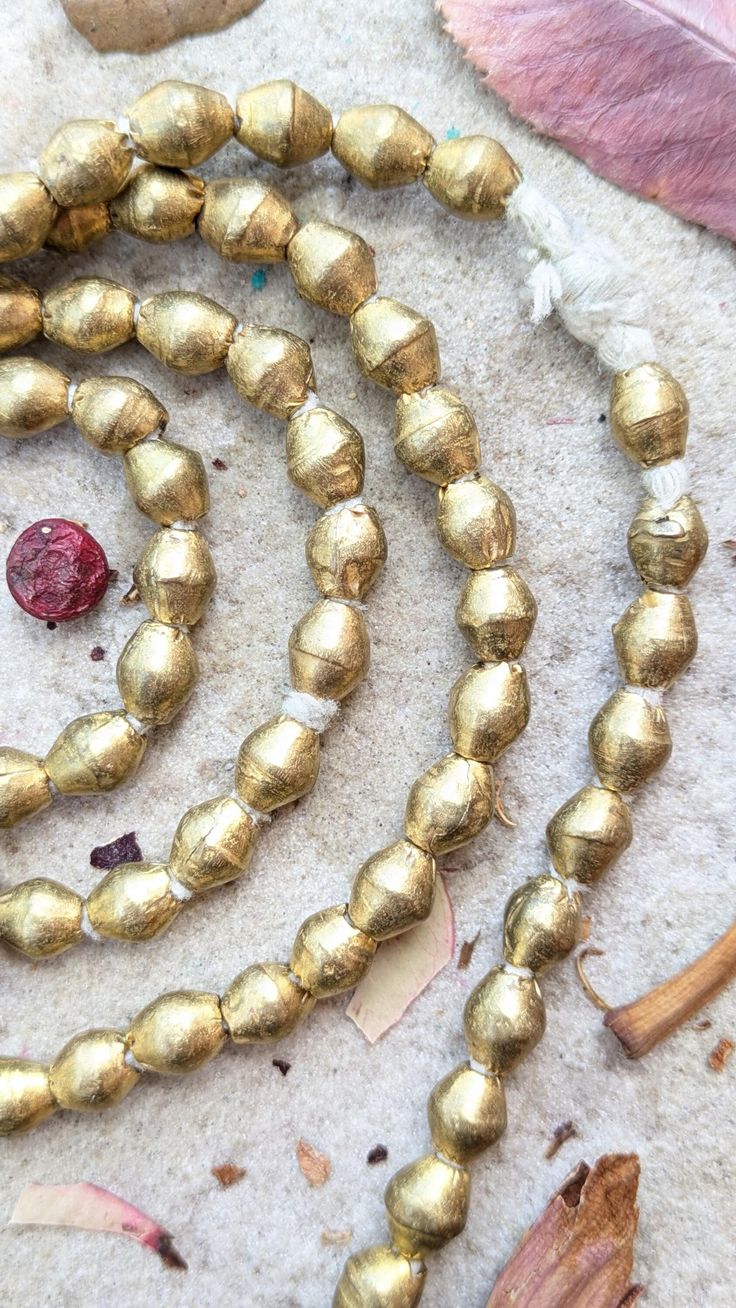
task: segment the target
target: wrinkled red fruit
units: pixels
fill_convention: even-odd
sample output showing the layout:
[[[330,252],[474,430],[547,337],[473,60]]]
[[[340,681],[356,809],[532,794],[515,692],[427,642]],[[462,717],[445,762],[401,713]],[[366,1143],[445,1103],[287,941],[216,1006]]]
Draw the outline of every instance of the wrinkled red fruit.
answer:
[[[98,542],[78,523],[59,518],[50,518],[37,521],[22,532],[13,545],[7,558],[6,577],[10,592],[20,607],[33,616],[44,620],[67,621],[87,613],[100,602],[108,586],[109,570],[105,554]]]

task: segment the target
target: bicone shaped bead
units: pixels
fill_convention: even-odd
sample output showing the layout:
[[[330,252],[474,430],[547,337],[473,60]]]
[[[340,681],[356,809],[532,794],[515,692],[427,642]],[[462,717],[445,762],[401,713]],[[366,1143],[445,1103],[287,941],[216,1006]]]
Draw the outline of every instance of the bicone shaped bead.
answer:
[[[137,732],[127,719],[124,711],[102,711],[77,718],[67,725],[51,747],[44,761],[44,767],[52,782],[62,794],[93,794],[111,790],[134,775],[146,749],[146,738]]]
[[[152,536],[136,564],[133,575],[135,585],[152,617],[162,622],[192,626],[201,619],[216,582],[216,572],[208,544],[200,532],[171,527],[161,529]]]
[[[159,995],[133,1018],[127,1037],[127,1043],[136,1061],[146,1068],[162,1074],[173,1075],[185,1074],[200,1068],[221,1050],[227,1038],[218,995],[211,993],[188,990],[182,990]]]
[[[14,1135],[31,1129],[55,1112],[57,1106],[50,1089],[48,1065],[20,1058],[0,1056],[0,1137]]]
[[[463,1164],[474,1158],[496,1142],[505,1132],[507,1120],[505,1093],[500,1078],[494,1075],[486,1075],[472,1068],[466,1062],[457,1067],[433,1087],[428,1103],[428,1117],[432,1141],[437,1151],[453,1161]]]
[[[41,302],[40,293],[33,288],[18,280],[7,276],[0,276],[0,352],[5,352],[23,346],[38,336],[42,328]]]
[[[128,111],[129,132],[138,156],[145,160],[172,168],[189,168],[201,163],[219,150],[234,133],[235,125],[233,110],[223,95],[207,88],[178,80],[168,80],[155,85],[138,98]]]
[[[327,508],[342,501],[359,495],[363,489],[365,458],[363,438],[356,428],[334,411],[322,406],[317,406],[289,419],[286,434],[286,451],[287,473],[292,483],[321,508]]]
[[[0,829],[8,829],[50,805],[52,798],[48,777],[41,760],[33,755],[9,746],[0,746]]]
[[[197,894],[237,878],[248,866],[258,834],[258,825],[232,796],[225,794],[214,799],[205,801],[189,809],[180,820],[173,839],[169,860],[169,871],[178,882]]]
[[[462,1231],[466,1223],[470,1196],[470,1175],[466,1168],[448,1163],[432,1153],[400,1169],[391,1179],[384,1196],[393,1248],[408,1257],[419,1258],[442,1247]]]
[[[436,868],[434,855],[403,838],[376,853],[361,866],[354,881],[348,908],[349,918],[356,927],[379,942],[401,933],[429,916],[434,899],[436,879]]]
[[[172,291],[151,296],[141,304],[136,329],[136,336],[142,346],[172,370],[190,375],[198,375],[213,371],[222,366],[225,362],[237,323],[233,315],[209,298],[196,292]]]
[[[47,430],[63,422],[68,414],[69,378],[59,370],[36,359],[24,357],[0,358],[0,435],[17,438],[24,438]]]
[[[174,626],[149,619],[142,623],[128,640],[118,659],[116,677],[122,700],[127,712],[145,724],[161,725],[172,720],[191,696],[199,675],[199,664],[191,639],[187,633]]]
[[[105,875],[87,898],[86,908],[90,926],[100,935],[109,938],[131,941],[139,941],[151,939],[164,931],[181,909],[182,904],[172,893],[170,877],[166,865],[144,862],[119,864]]]
[[[672,741],[664,709],[650,704],[641,694],[624,689],[615,692],[606,702],[594,718],[589,731],[589,746],[592,762],[603,785],[615,790],[627,792],[635,789],[656,774],[669,759],[672,749]]]
[[[344,111],[335,126],[332,139],[332,151],[344,168],[367,186],[376,189],[407,184],[415,181],[424,171],[435,143],[430,133],[400,107],[388,104],[357,106]]]
[[[135,336],[134,314],[136,302],[136,296],[122,285],[103,277],[81,277],[64,284],[45,294],[43,304],[43,334],[55,343],[77,352],[97,354],[107,352],[124,344]]]
[[[459,627],[478,659],[485,662],[519,659],[533,629],[537,614],[536,602],[527,584],[515,570],[509,567],[500,567],[495,569],[474,571],[467,577],[461,592],[456,611],[456,619]]]
[[[531,1053],[544,1034],[546,1022],[544,1002],[536,979],[506,971],[503,966],[495,966],[474,989],[465,1005],[464,1016],[465,1037],[470,1056],[495,1075],[503,1076],[509,1072]]]
[[[344,1266],[332,1300],[332,1308],[415,1308],[422,1296],[426,1278],[426,1268],[397,1252],[388,1245],[374,1245],[366,1248],[350,1256]]]
[[[379,385],[399,393],[416,392],[439,381],[441,368],[435,329],[430,321],[412,309],[389,297],[382,296],[368,301],[355,310],[350,320],[351,340],[353,351],[360,370]]]
[[[323,221],[313,220],[302,225],[290,241],[287,253],[289,265],[299,295],[309,302],[334,313],[349,317],[378,287],[373,253],[367,243],[356,233]]]
[[[568,885],[549,872],[523,882],[511,895],[506,905],[504,919],[504,956],[510,965],[529,968],[538,974],[565,957],[578,942],[581,914],[581,896],[577,893],[571,893]]]
[[[427,770],[414,784],[409,793],[404,820],[406,835],[414,844],[436,855],[444,854],[463,845],[482,831],[493,816],[495,797],[493,771],[485,764],[450,753]]]
[[[278,79],[257,86],[239,94],[236,100],[237,127],[236,134],[238,141],[258,157],[278,166],[286,167],[310,162],[329,150],[332,137],[332,118],[330,112],[311,95],[288,79]]]
[[[645,499],[629,528],[627,542],[630,557],[643,583],[653,588],[670,586],[683,587],[687,585],[705,556],[708,545],[708,534],[697,506],[689,495],[684,495],[666,511],[654,497]]]
[[[286,964],[267,962],[252,965],[239,974],[228,988],[221,1000],[222,1013],[231,1039],[236,1043],[264,1043],[274,1041],[293,1032],[314,1007],[316,999],[294,981]]]
[[[13,172],[0,175],[0,262],[21,259],[39,250],[46,240],[57,213],[57,206],[51,195],[39,177],[33,172]]]
[[[82,939],[82,912],[83,902],[80,896],[70,889],[51,879],[36,877],[20,883],[0,896],[0,940],[33,959],[51,957],[75,945]]]
[[[505,149],[494,139],[480,134],[443,140],[436,145],[429,160],[423,179],[428,189],[437,201],[454,214],[463,218],[483,220],[503,218],[509,197],[521,179],[521,172]]]
[[[190,173],[146,164],[137,170],[125,188],[109,205],[110,223],[114,229],[121,230],[138,239],[153,243],[164,243],[186,238],[194,233],[198,216],[204,202],[205,185],[202,179]]]
[[[451,557],[464,566],[474,570],[490,568],[508,559],[514,553],[516,533],[516,517],[512,502],[506,493],[484,476],[478,475],[440,488],[438,495],[437,528],[440,541]]]
[[[366,675],[370,661],[370,643],[363,613],[350,605],[331,599],[319,600],[295,625],[289,637],[289,663],[291,683],[294,689],[321,698],[340,700],[350,693]]]
[[[628,456],[645,467],[653,467],[684,457],[689,421],[689,404],[682,386],[667,370],[657,363],[645,363],[614,374],[611,388],[610,411],[611,430],[615,440]]]
[[[425,392],[401,395],[397,401],[394,437],[394,446],[397,456],[410,471],[439,486],[443,486],[476,471],[480,462],[480,444],[478,430],[471,411],[458,397],[444,387],[434,386]]]
[[[210,508],[209,486],[203,459],[199,452],[164,438],[158,438],[138,443],[124,454],[123,467],[127,485],[133,499],[140,511],[162,526],[169,526],[178,521],[194,521],[208,513]]]
[[[696,654],[698,642],[697,631],[690,601],[686,595],[646,590],[629,607],[613,627],[614,645],[623,680],[628,684],[653,688],[666,688],[684,671]]]
[[[595,883],[632,841],[633,829],[629,807],[616,791],[595,785],[587,785],[568,799],[553,816],[547,826],[546,837],[552,865],[559,874],[585,884]]]
[[[318,733],[287,715],[279,715],[264,723],[247,736],[240,747],[235,774],[235,787],[241,799],[259,812],[269,812],[301,797],[312,789],[317,779],[320,763],[320,742]]]
[[[251,177],[238,177],[207,181],[204,200],[198,223],[199,234],[221,257],[230,261],[268,263],[285,261],[288,244],[298,228],[297,219],[286,197],[274,186]]]
[[[500,662],[471,668],[456,681],[451,690],[448,711],[450,735],[456,754],[490,764],[509,746],[526,727],[530,714],[530,697],[526,673],[519,663]]]
[[[64,253],[78,253],[107,237],[111,227],[110,210],[108,202],[98,202],[59,210],[49,231],[45,242],[46,246]]]
[[[122,454],[154,432],[162,432],[168,423],[169,415],[167,410],[147,387],[130,377],[103,376],[85,379],[76,386],[72,399],[71,417],[83,438],[102,453],[110,455]]]
[[[256,326],[244,326],[228,350],[227,369],[233,385],[238,393],[251,404],[276,417],[288,420],[305,402],[314,386],[314,372],[309,346],[303,339],[285,330]]]
[[[110,1029],[91,1029],[76,1035],[62,1049],[50,1065],[49,1081],[52,1094],[59,1107],[75,1111],[97,1111],[116,1105],[134,1088],[141,1074],[125,1061],[126,1043],[123,1033]]]
[[[128,176],[133,158],[133,152],[125,134],[118,130],[114,122],[91,119],[75,119],[63,123],[54,133],[41,154],[39,170],[42,180],[58,204],[64,208],[107,201],[117,195]]]
[[[342,904],[321,910],[307,918],[298,929],[292,949],[290,967],[301,986],[316,998],[331,997],[355,986],[369,968],[376,950],[376,941],[353,925],[347,915],[347,905]]]
[[[310,530],[306,543],[306,559],[316,587],[325,598],[362,600],[379,576],[387,555],[386,537],[375,509],[363,504],[357,504],[339,508],[321,516]]]

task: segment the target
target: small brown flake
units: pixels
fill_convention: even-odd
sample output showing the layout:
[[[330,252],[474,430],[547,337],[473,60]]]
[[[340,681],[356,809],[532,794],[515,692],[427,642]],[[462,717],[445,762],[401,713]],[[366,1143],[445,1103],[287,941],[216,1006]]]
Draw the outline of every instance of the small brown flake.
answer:
[[[704,1031],[708,1030],[712,1028],[712,1021],[706,1018],[700,1020],[694,1024],[694,1028],[700,1031]]]
[[[95,848],[90,852],[90,866],[100,869],[110,870],[122,863],[137,862],[143,862],[143,856],[135,832],[129,832],[107,844]]]
[[[229,465],[222,459],[218,456],[212,460],[212,465],[216,470],[221,471],[227,471]]]
[[[723,1071],[735,1048],[734,1042],[724,1036],[719,1041],[708,1057],[708,1063],[712,1070],[719,1072]]]
[[[228,1162],[211,1168],[211,1172],[215,1177],[222,1188],[229,1188],[243,1179],[247,1175],[246,1170],[231,1162]]]
[[[370,1165],[375,1165],[383,1162],[387,1160],[389,1151],[385,1145],[381,1144],[377,1144],[368,1152],[366,1161]]]
[[[478,930],[472,939],[463,941],[460,951],[457,966],[458,970],[466,970],[470,963],[477,943],[480,936],[480,930]]]
[[[569,1139],[576,1137],[578,1133],[573,1121],[569,1120],[555,1127],[549,1144],[545,1152],[544,1157],[548,1160],[552,1159]]]
[[[581,917],[580,926],[578,936],[578,943],[586,943],[590,938],[592,927],[592,917],[586,914]]]
[[[333,1230],[328,1228],[321,1231],[321,1241],[324,1246],[345,1246],[350,1243],[354,1232],[349,1228],[342,1230]]]
[[[104,648],[98,645],[92,648],[90,652],[90,659],[95,662],[102,661],[105,657],[106,652]]]
[[[283,1077],[285,1077],[290,1069],[291,1065],[289,1062],[279,1058],[274,1058],[272,1061],[272,1065],[277,1068]]]
[[[312,1145],[303,1139],[298,1139],[296,1146],[296,1154],[299,1168],[311,1187],[319,1187],[325,1184],[331,1173],[331,1163],[329,1159]]]

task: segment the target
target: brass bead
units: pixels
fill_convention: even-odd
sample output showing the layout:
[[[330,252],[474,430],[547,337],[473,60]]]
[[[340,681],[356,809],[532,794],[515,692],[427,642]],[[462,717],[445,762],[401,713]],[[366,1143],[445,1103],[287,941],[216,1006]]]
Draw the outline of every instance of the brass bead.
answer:
[[[511,567],[501,567],[496,569],[472,572],[466,580],[460,595],[456,611],[456,619],[459,627],[478,659],[482,661],[513,660],[521,656],[535,623],[537,612],[536,602],[526,583]]]
[[[392,1244],[398,1252],[413,1258],[421,1258],[428,1253],[441,1248],[463,1230],[466,1222],[470,1195],[470,1177],[466,1168],[453,1165],[431,1153],[404,1167],[391,1178],[384,1196]]]
[[[137,339],[142,346],[172,370],[189,375],[198,375],[213,371],[224,365],[237,323],[235,317],[208,297],[195,292],[174,291],[156,294],[141,303],[136,330]]]
[[[32,172],[14,172],[0,175],[0,262],[19,259],[35,253],[42,247],[50,231],[57,212],[57,205],[39,177]]]
[[[169,415],[166,409],[147,387],[130,377],[103,376],[88,378],[78,384],[73,395],[71,409],[72,419],[83,438],[103,454],[114,455],[123,454],[147,436],[163,431],[168,423]]]
[[[183,990],[160,995],[134,1017],[127,1038],[127,1043],[136,1061],[146,1068],[162,1074],[177,1075],[189,1073],[204,1065],[221,1050],[227,1039],[218,996],[214,994],[189,990]]]
[[[463,845],[482,831],[493,815],[495,791],[492,769],[482,763],[465,759],[452,752],[430,768],[413,784],[408,798],[405,815],[406,836],[416,845],[436,855],[444,854]]]
[[[521,172],[509,154],[497,141],[481,134],[440,141],[434,148],[423,177],[426,186],[435,199],[452,213],[463,218],[484,220],[502,218],[511,194],[521,180]]]
[[[133,157],[133,152],[124,133],[118,130],[113,122],[90,119],[75,119],[62,124],[54,133],[41,154],[39,172],[44,183],[58,204],[66,208],[111,200],[120,191],[129,173]]]
[[[504,956],[510,965],[529,968],[539,974],[568,955],[578,941],[582,902],[579,893],[570,893],[569,886],[549,872],[523,882],[511,895],[506,905],[504,919]]]
[[[666,510],[653,498],[645,499],[630,526],[627,539],[629,555],[643,583],[654,588],[672,586],[686,586],[704,558],[708,545],[708,534],[698,509],[691,496],[681,496],[672,507]]]
[[[369,968],[376,950],[376,941],[355,927],[347,918],[347,905],[342,904],[321,910],[304,920],[298,929],[291,952],[290,968],[301,986],[316,998],[330,997],[354,987]]]
[[[0,1137],[17,1134],[31,1129],[55,1112],[56,1105],[49,1087],[48,1067],[41,1063],[19,1058],[0,1057]]]
[[[492,567],[508,559],[514,553],[516,532],[516,518],[513,505],[507,494],[484,476],[478,475],[470,479],[456,482],[440,488],[438,495],[437,527],[439,539],[443,546],[456,561],[468,568],[477,570]]]
[[[434,328],[431,322],[420,314],[389,297],[379,297],[362,304],[350,318],[351,343],[360,370],[379,385],[397,392],[414,392],[438,382],[441,370],[438,346]]]
[[[125,1062],[126,1042],[121,1032],[109,1029],[92,1029],[78,1034],[67,1043],[53,1061],[49,1070],[49,1082],[52,1094],[59,1107],[75,1111],[96,1111],[116,1105],[132,1090],[141,1074]]]
[[[194,233],[198,216],[204,203],[205,185],[201,178],[193,174],[148,164],[143,166],[135,173],[126,187],[110,204],[110,220],[113,228],[123,231],[138,239],[153,243],[164,243],[186,238]]]
[[[493,1074],[502,1076],[508,1073],[530,1054],[543,1036],[546,1022],[543,998],[536,979],[508,972],[501,966],[496,966],[483,978],[470,995],[464,1010],[464,1026],[469,1055]]]
[[[90,926],[99,934],[105,937],[130,941],[148,940],[160,934],[178,914],[183,904],[173,896],[168,870],[165,864],[137,862],[119,864],[102,878],[87,899],[86,906]]]
[[[299,295],[309,302],[337,314],[349,317],[378,287],[373,255],[369,246],[358,234],[329,223],[315,220],[306,223],[300,227],[289,243],[287,254],[289,264]]]
[[[426,1268],[413,1262],[387,1245],[374,1245],[351,1255],[345,1264],[332,1301],[332,1308],[415,1308],[422,1296],[426,1278]]]
[[[447,1158],[462,1164],[471,1160],[498,1141],[506,1129],[507,1119],[505,1094],[501,1080],[496,1076],[483,1074],[463,1062],[433,1087],[428,1103],[428,1117],[432,1140],[436,1150]]]
[[[301,338],[281,329],[245,325],[241,330],[230,347],[227,357],[227,369],[233,385],[238,393],[251,404],[278,418],[287,419],[304,404],[314,386],[314,371],[309,346]]]
[[[546,829],[547,844],[553,866],[560,875],[572,878],[583,884],[593,884],[631,843],[633,831],[629,807],[616,791],[589,784],[577,792],[554,814]]]
[[[689,415],[689,404],[682,386],[666,369],[655,363],[645,363],[615,374],[612,383],[610,405],[611,430],[615,440],[628,456],[645,467],[657,466],[685,456]]]
[[[46,246],[64,253],[78,253],[103,239],[111,230],[110,209],[107,201],[92,204],[75,206],[71,208],[59,210],[46,238]]]
[[[44,761],[44,767],[51,781],[62,794],[91,794],[111,790],[134,775],[145,752],[146,738],[138,733],[128,721],[123,711],[102,711],[77,718],[68,724],[54,742]]]
[[[116,282],[100,277],[79,277],[45,294],[43,304],[43,329],[46,337],[56,343],[76,352],[99,354],[116,348],[133,339],[136,333],[134,318],[136,298],[132,292]]]
[[[291,482],[321,508],[327,508],[349,498],[359,495],[363,488],[365,460],[362,435],[348,422],[334,411],[318,406],[290,419],[286,430],[286,450],[287,472]]]
[[[38,959],[53,956],[75,945],[82,937],[81,925],[83,901],[79,895],[55,881],[38,877],[22,882],[0,896],[0,939],[31,958]]]
[[[187,633],[174,626],[149,619],[140,625],[127,642],[118,659],[116,676],[121,698],[127,712],[145,724],[160,725],[171,721],[191,696],[199,675],[199,664],[191,639]]]
[[[0,436],[24,438],[47,430],[63,422],[68,415],[68,398],[69,378],[59,370],[36,359],[23,357],[0,358]]]
[[[6,276],[0,276],[0,353],[25,345],[36,337],[42,329],[41,306],[40,295],[36,290],[17,280]]]
[[[124,454],[123,465],[126,482],[133,499],[140,511],[162,526],[169,526],[178,521],[195,521],[210,511],[210,500],[208,480],[203,459],[199,452],[166,439],[159,438],[138,443]]]
[[[294,689],[322,698],[340,700],[350,693],[367,674],[370,661],[370,643],[363,613],[340,601],[325,599],[319,601],[295,624],[289,638],[289,663],[291,683]]]
[[[396,455],[410,471],[433,483],[443,486],[477,470],[480,462],[480,444],[478,430],[471,411],[451,392],[442,387],[435,386],[424,393],[401,395],[397,401],[394,438]]]
[[[291,977],[287,965],[268,962],[251,965],[235,978],[221,999],[221,1011],[231,1039],[236,1043],[263,1043],[273,1041],[292,1033],[314,1007],[315,998],[297,984]]]
[[[380,941],[401,933],[427,917],[431,911],[435,891],[436,869],[434,856],[404,839],[395,842],[372,856],[360,868],[354,881],[348,908],[348,916],[355,926],[375,940]]]
[[[643,696],[632,691],[621,689],[612,695],[595,716],[589,731],[589,748],[594,767],[603,785],[609,788],[625,792],[633,790],[649,779],[664,766],[671,754],[672,743],[664,709],[648,703]]]
[[[456,681],[451,690],[449,702],[449,730],[455,752],[467,758],[490,764],[509,746],[526,727],[530,713],[530,699],[526,673],[519,663],[502,662],[471,668]]]
[[[279,715],[264,723],[247,736],[240,747],[235,774],[235,787],[241,799],[259,812],[269,812],[304,795],[312,789],[317,779],[320,763],[320,743],[318,733],[286,715]]]
[[[37,813],[51,804],[52,799],[49,781],[41,760],[30,754],[9,746],[0,746],[0,829],[6,829],[14,826],[25,818]]]
[[[183,815],[175,832],[169,858],[169,869],[172,876],[189,890],[200,893],[233,880],[246,869],[250,861],[259,829],[257,824],[230,795],[225,794],[194,806]]]
[[[356,177],[365,185],[372,188],[392,187],[414,182],[424,171],[435,143],[431,135],[414,119],[397,105],[379,105],[355,106],[342,114],[334,128],[332,143],[332,152],[346,170]]]
[[[386,538],[376,511],[362,503],[344,507],[321,516],[311,529],[306,542],[306,559],[317,589],[327,598],[362,600],[376,580],[387,557]]]
[[[208,181],[205,189],[204,202],[198,221],[199,234],[221,257],[231,261],[268,263],[285,261],[288,244],[298,227],[297,219],[288,201],[277,188],[249,176]]]
[[[323,155],[330,147],[332,136],[332,118],[329,110],[307,92],[288,79],[280,79],[256,86],[238,95],[236,102],[237,125],[236,136],[238,141],[260,158],[281,167],[303,164]]]
[[[156,532],[145,547],[134,570],[133,579],[142,599],[154,619],[167,623],[193,626],[201,619],[216,582],[216,574],[208,544],[200,532],[175,528],[163,528]]]
[[[139,158],[171,168],[188,168],[198,165],[216,153],[234,133],[235,125],[233,111],[224,96],[215,91],[179,80],[168,80],[155,85],[138,98],[128,111],[129,132]]]
[[[646,590],[628,608],[612,629],[616,653],[623,680],[628,684],[656,688],[666,688],[682,673],[696,655],[698,642],[697,631],[690,601],[686,595]]]

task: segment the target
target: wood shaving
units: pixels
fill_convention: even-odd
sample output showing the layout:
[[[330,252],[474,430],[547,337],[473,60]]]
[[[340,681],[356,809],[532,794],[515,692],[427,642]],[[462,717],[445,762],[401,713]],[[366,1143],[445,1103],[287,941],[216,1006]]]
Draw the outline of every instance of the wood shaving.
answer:
[[[708,1057],[708,1063],[712,1070],[719,1072],[724,1070],[726,1064],[732,1055],[735,1047],[734,1042],[723,1036]]]
[[[458,970],[465,970],[471,962],[475,947],[481,933],[479,929],[473,939],[464,941],[460,950],[457,966]]]

